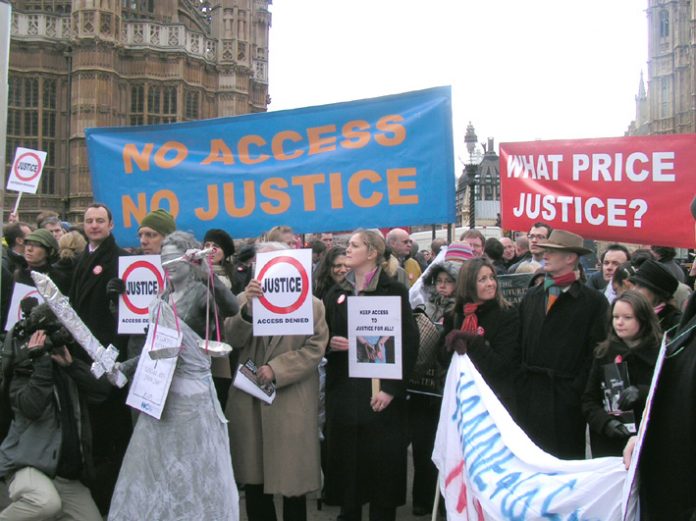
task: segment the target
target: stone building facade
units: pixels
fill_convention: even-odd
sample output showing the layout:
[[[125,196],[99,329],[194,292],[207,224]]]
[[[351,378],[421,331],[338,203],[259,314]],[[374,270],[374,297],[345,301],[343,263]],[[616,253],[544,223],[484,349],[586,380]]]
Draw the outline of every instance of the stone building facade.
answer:
[[[265,111],[270,101],[268,90],[268,47],[272,0],[14,0],[11,32],[6,159],[8,172],[17,145],[44,150],[48,155],[38,195],[23,195],[20,211],[22,220],[32,221],[39,209],[56,210],[67,220],[77,221],[92,197],[84,130],[91,127],[160,124]],[[14,193],[5,193],[5,208],[11,208],[14,203]]]
[[[629,127],[627,134],[632,135],[681,133],[696,133],[696,0],[647,0],[648,48],[647,93],[641,77],[641,81],[636,99],[636,118]]]

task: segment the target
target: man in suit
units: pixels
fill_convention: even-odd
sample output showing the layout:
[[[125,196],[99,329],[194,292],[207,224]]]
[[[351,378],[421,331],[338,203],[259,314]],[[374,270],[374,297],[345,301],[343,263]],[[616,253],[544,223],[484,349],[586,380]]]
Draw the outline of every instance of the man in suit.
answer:
[[[110,300],[119,294],[110,290],[109,281],[118,279],[118,256],[127,256],[127,252],[118,246],[112,234],[113,220],[111,211],[102,203],[93,203],[87,207],[84,216],[84,230],[88,240],[88,247],[78,258],[69,297],[72,306],[85,324],[104,347],[112,343],[121,353],[120,359],[125,359],[127,337],[117,335],[117,316],[111,311]],[[129,441],[132,428],[130,414],[125,404],[126,390],[113,388],[107,400],[102,404],[90,406],[90,417],[93,428],[93,455],[96,477],[90,488],[101,513],[107,512],[122,460]],[[75,355],[91,363],[85,351]]]

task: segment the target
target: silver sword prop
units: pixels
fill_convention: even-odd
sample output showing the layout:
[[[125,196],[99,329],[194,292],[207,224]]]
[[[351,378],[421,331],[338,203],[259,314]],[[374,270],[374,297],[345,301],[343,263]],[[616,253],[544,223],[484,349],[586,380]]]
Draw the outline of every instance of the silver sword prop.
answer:
[[[56,316],[73,337],[85,350],[94,361],[91,367],[92,374],[98,379],[105,374],[110,382],[117,387],[124,387],[128,380],[124,374],[118,369],[116,362],[119,352],[112,344],[105,349],[70,305],[68,298],[63,295],[52,280],[46,275],[32,270],[31,276],[35,283],[37,289]]]

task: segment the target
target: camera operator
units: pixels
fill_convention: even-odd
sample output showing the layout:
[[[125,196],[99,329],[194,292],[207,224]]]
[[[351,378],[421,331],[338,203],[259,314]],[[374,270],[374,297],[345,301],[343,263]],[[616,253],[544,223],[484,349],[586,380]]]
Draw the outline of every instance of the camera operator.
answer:
[[[0,520],[37,520],[50,519],[62,513],[61,519],[98,521],[102,519],[90,493],[81,481],[90,475],[91,439],[87,404],[105,400],[111,385],[104,378],[97,380],[91,375],[88,364],[73,358],[69,349],[62,343],[65,339],[64,332],[46,304],[35,307],[27,318],[13,327],[6,339],[3,351],[3,390],[8,390],[13,416],[8,433],[0,448],[0,477],[7,480],[11,504],[0,513]],[[46,329],[33,329],[37,324]]]

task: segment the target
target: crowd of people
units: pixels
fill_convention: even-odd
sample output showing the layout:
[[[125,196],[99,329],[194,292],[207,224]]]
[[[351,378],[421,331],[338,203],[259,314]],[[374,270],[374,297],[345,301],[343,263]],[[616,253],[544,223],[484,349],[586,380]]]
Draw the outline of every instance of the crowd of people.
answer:
[[[125,250],[114,240],[112,210],[98,202],[88,206],[79,225],[64,223],[52,212],[42,212],[34,226],[12,215],[4,228],[0,314],[5,325],[15,283],[33,286],[32,271],[48,274],[101,345],[119,349],[119,370],[132,379],[148,334],[118,335],[118,299],[126,290],[118,274],[118,258],[135,254],[161,255],[167,284],[157,299],[157,323],[180,333],[181,343],[167,400],[160,420],[126,407],[127,387],[118,388],[90,373],[91,359],[80,345],[60,332],[60,323],[45,304],[22,305],[23,317],[4,334],[0,388],[0,477],[6,481],[11,502],[0,514],[0,520],[74,519],[79,520],[238,520],[241,490],[249,521],[277,520],[274,496],[281,496],[284,521],[307,520],[307,495],[316,492],[324,503],[340,506],[339,521],[360,521],[366,503],[370,521],[393,521],[407,498],[407,454],[411,444],[414,472],[411,496],[414,516],[431,514],[435,500],[437,471],[431,460],[446,371],[453,353],[466,354],[512,417],[538,447],[562,460],[623,455],[629,462],[664,335],[667,340],[667,355],[641,457],[641,502],[646,520],[696,519],[696,443],[695,387],[696,335],[694,276],[676,262],[674,247],[603,244],[595,256],[581,236],[537,221],[528,232],[488,239],[478,230],[468,230],[454,242],[435,239],[430,248],[419,252],[406,229],[360,229],[343,234],[321,233],[302,238],[286,226],[276,226],[258,239],[234,240],[226,230],[210,229],[199,239],[177,228],[175,218],[164,209],[153,210],[141,220],[137,233],[139,248]],[[265,294],[253,271],[256,254],[304,247],[312,250],[312,334],[253,336],[253,302]],[[348,297],[392,296],[400,300],[402,378],[375,381],[349,376]],[[275,399],[270,405],[232,385],[239,364],[253,364],[258,384],[275,388]],[[500,279],[524,276],[527,286],[521,299],[506,298]],[[215,337],[232,352],[217,356],[202,347]],[[190,253],[208,249],[208,257]],[[690,209],[696,221],[696,198]],[[372,350],[385,350],[378,341]]]

